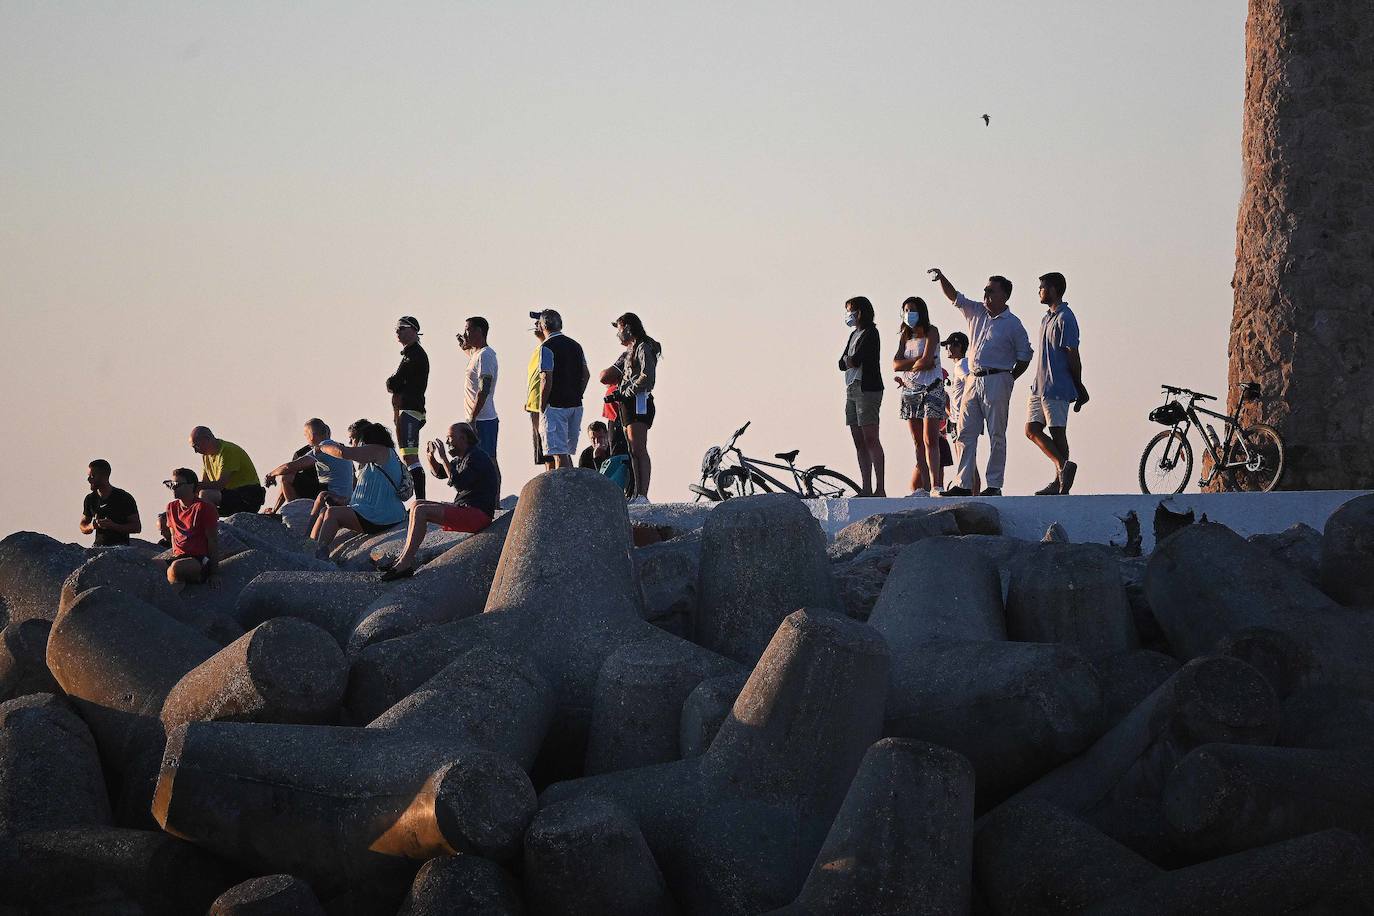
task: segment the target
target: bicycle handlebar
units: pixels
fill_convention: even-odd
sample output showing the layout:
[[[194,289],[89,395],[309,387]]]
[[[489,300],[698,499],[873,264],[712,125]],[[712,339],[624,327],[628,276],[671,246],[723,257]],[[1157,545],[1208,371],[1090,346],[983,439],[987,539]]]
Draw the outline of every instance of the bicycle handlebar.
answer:
[[[1195,400],[1217,401],[1217,397],[1197,392],[1190,389],[1165,384],[1160,387],[1168,394],[1180,394],[1188,396]]]

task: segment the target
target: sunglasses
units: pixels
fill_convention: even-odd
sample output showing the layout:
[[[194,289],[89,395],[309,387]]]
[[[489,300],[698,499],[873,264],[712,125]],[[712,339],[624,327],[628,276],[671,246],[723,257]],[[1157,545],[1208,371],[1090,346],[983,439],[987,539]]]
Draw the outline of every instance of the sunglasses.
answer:
[[[183,482],[170,479],[162,481],[163,485],[170,490],[174,490],[179,486],[183,485]]]

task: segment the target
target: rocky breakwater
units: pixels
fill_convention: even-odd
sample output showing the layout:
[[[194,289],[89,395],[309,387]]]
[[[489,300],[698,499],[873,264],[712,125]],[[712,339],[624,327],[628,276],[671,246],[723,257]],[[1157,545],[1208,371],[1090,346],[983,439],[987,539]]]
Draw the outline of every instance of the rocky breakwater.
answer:
[[[167,585],[155,549],[87,549],[22,532],[0,542],[0,911],[191,914],[738,914],[1374,912],[1374,767],[1374,619],[1367,571],[1374,566],[1374,496],[1351,501],[1323,532],[1241,538],[1217,524],[1184,524],[1147,557],[1073,541],[1070,529],[1043,543],[1003,537],[994,508],[947,502],[863,521],[828,545],[800,502],[776,495],[731,501],[660,543],[640,547],[620,492],[597,474],[572,469],[538,477],[490,533],[436,545],[412,583],[384,587],[348,551],[322,566],[290,528],[264,517],[224,525],[239,570],[202,592]]]

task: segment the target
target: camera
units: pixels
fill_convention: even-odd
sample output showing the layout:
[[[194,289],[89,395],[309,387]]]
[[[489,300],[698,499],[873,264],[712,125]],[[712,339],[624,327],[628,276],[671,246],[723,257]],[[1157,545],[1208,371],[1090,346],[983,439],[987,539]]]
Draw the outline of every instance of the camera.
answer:
[[[618,393],[612,393],[604,396],[603,403],[608,404],[618,404],[622,399]]]

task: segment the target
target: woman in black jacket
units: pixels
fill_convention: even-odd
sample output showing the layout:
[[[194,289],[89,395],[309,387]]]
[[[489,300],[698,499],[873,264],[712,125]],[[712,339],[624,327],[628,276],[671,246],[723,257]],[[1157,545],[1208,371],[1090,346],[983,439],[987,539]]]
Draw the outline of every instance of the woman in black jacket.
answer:
[[[845,303],[847,325],[853,329],[839,362],[839,368],[845,375],[846,387],[845,418],[854,442],[860,470],[863,495],[885,497],[885,457],[879,435],[880,410],[883,394],[883,376],[880,366],[880,341],[872,304],[866,297],[855,297]]]

